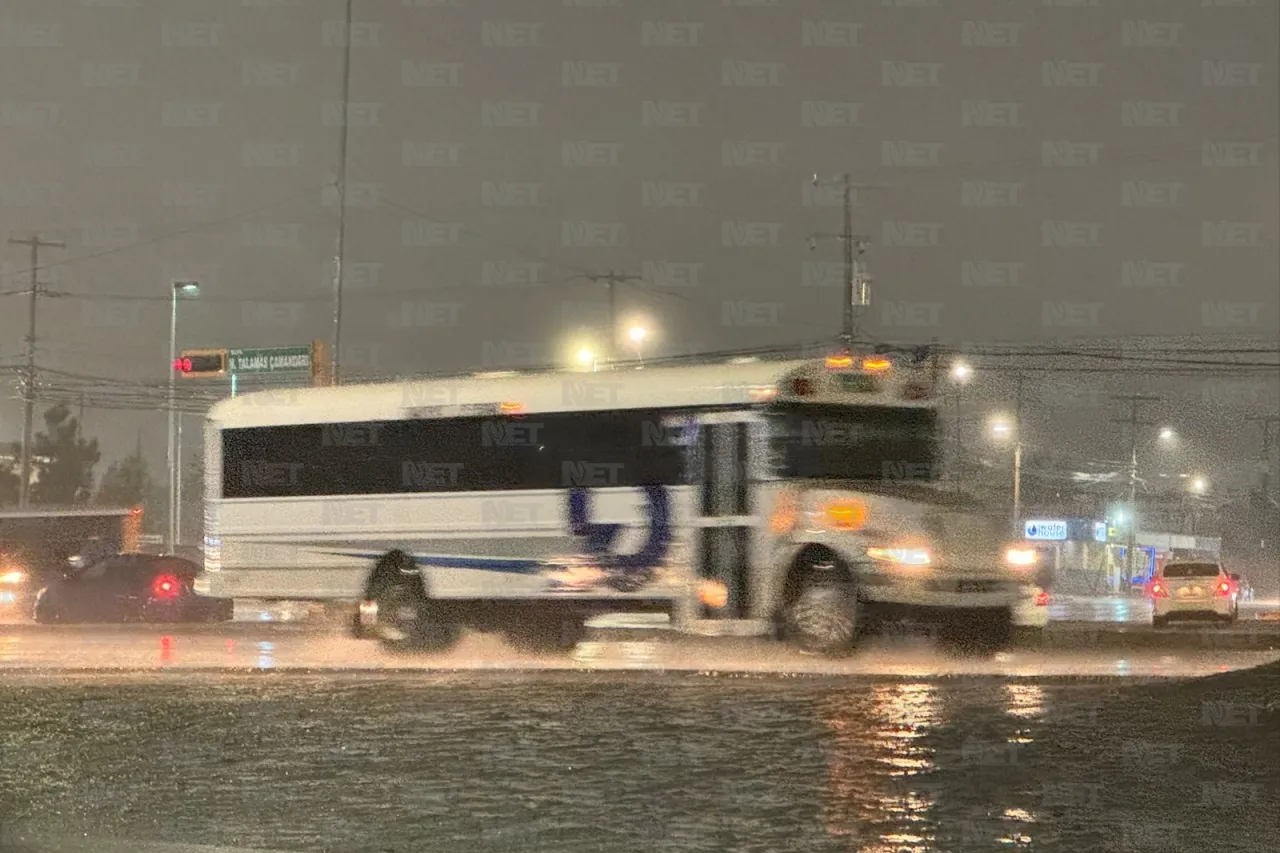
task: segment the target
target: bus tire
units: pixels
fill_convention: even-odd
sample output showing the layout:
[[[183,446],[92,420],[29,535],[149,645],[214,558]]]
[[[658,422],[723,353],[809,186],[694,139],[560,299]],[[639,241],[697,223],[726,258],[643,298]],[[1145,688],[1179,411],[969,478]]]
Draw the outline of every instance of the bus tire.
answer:
[[[812,548],[801,554],[787,580],[781,617],[783,638],[801,651],[835,657],[846,655],[852,650],[858,633],[859,605],[856,586],[847,568],[834,553],[824,548]]]
[[[61,623],[65,621],[62,614],[52,605],[44,604],[37,604],[32,613],[32,618],[35,623],[48,625]]]
[[[444,651],[456,644],[461,634],[460,626],[448,618],[448,614],[442,603],[431,598],[412,558],[403,551],[395,550],[383,555],[375,566],[366,590],[366,598],[377,603],[377,621],[371,633],[387,651],[397,654],[407,654]]]

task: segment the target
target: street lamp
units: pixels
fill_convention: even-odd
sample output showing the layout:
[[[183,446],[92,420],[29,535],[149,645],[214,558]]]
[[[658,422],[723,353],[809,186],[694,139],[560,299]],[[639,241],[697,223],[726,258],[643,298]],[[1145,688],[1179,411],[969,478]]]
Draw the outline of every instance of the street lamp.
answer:
[[[1196,477],[1191,484],[1191,489],[1198,494],[1202,494],[1206,491],[1207,485],[1206,481],[1200,477]]]
[[[595,353],[589,348],[583,347],[578,351],[577,356],[578,361],[585,366],[590,366],[593,372],[596,370],[597,362]]]
[[[1021,437],[1013,424],[1003,417],[998,417],[992,421],[991,429],[996,438],[1003,439],[1013,436],[1014,442],[1013,471],[1013,497],[1012,522],[1016,532],[1021,513],[1021,474],[1022,446]]]
[[[199,295],[200,285],[196,281],[174,281],[171,285],[170,353],[169,364],[167,460],[169,476],[166,539],[167,549],[171,554],[176,546],[178,530],[178,492],[181,483],[177,472],[176,387],[177,329],[178,303],[181,298],[193,298]]]
[[[640,325],[633,325],[628,331],[628,336],[632,342],[636,350],[638,362],[643,363],[642,350],[642,345],[648,334],[647,329]]]
[[[1159,439],[1165,441],[1172,441],[1175,437],[1175,433],[1170,427],[1163,427],[1158,434]]]

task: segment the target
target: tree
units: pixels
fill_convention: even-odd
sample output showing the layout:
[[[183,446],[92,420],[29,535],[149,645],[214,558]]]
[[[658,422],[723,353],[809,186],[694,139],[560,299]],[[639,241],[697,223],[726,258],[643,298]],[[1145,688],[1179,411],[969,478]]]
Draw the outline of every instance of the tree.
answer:
[[[98,504],[116,507],[130,507],[142,504],[151,492],[151,480],[146,461],[138,447],[129,455],[110,464],[101,479],[96,498]]]
[[[85,440],[79,434],[79,423],[66,404],[56,404],[44,413],[45,431],[36,433],[32,454],[37,478],[31,489],[31,503],[41,504],[64,505],[86,502],[92,493],[93,470],[100,459],[97,439]]]
[[[15,443],[10,449],[11,453],[10,458],[0,459],[0,506],[12,505],[18,503],[20,477],[17,468],[20,449]]]
[[[22,452],[18,443],[14,442],[8,449],[10,455],[4,459],[0,459],[0,506],[8,506],[18,502],[18,482],[23,479],[18,476],[18,453]]]

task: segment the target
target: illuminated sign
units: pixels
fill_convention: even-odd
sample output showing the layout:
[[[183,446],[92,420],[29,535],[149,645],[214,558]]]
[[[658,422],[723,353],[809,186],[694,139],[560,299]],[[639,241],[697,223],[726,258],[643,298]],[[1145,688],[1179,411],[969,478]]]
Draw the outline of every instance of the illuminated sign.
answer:
[[[1029,520],[1024,522],[1024,538],[1029,540],[1050,541],[1063,541],[1068,539],[1068,523],[1064,520]]]

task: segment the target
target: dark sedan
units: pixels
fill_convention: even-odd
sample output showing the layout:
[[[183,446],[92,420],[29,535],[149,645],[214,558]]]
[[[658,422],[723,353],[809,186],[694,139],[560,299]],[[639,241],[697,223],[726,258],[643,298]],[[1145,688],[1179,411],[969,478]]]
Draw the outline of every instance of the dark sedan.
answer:
[[[69,571],[61,578],[50,583],[36,595],[33,618],[40,623],[167,622],[222,622],[232,619],[233,601],[199,596],[192,589],[199,567],[189,560],[166,555],[123,554],[110,557],[85,568]]]

